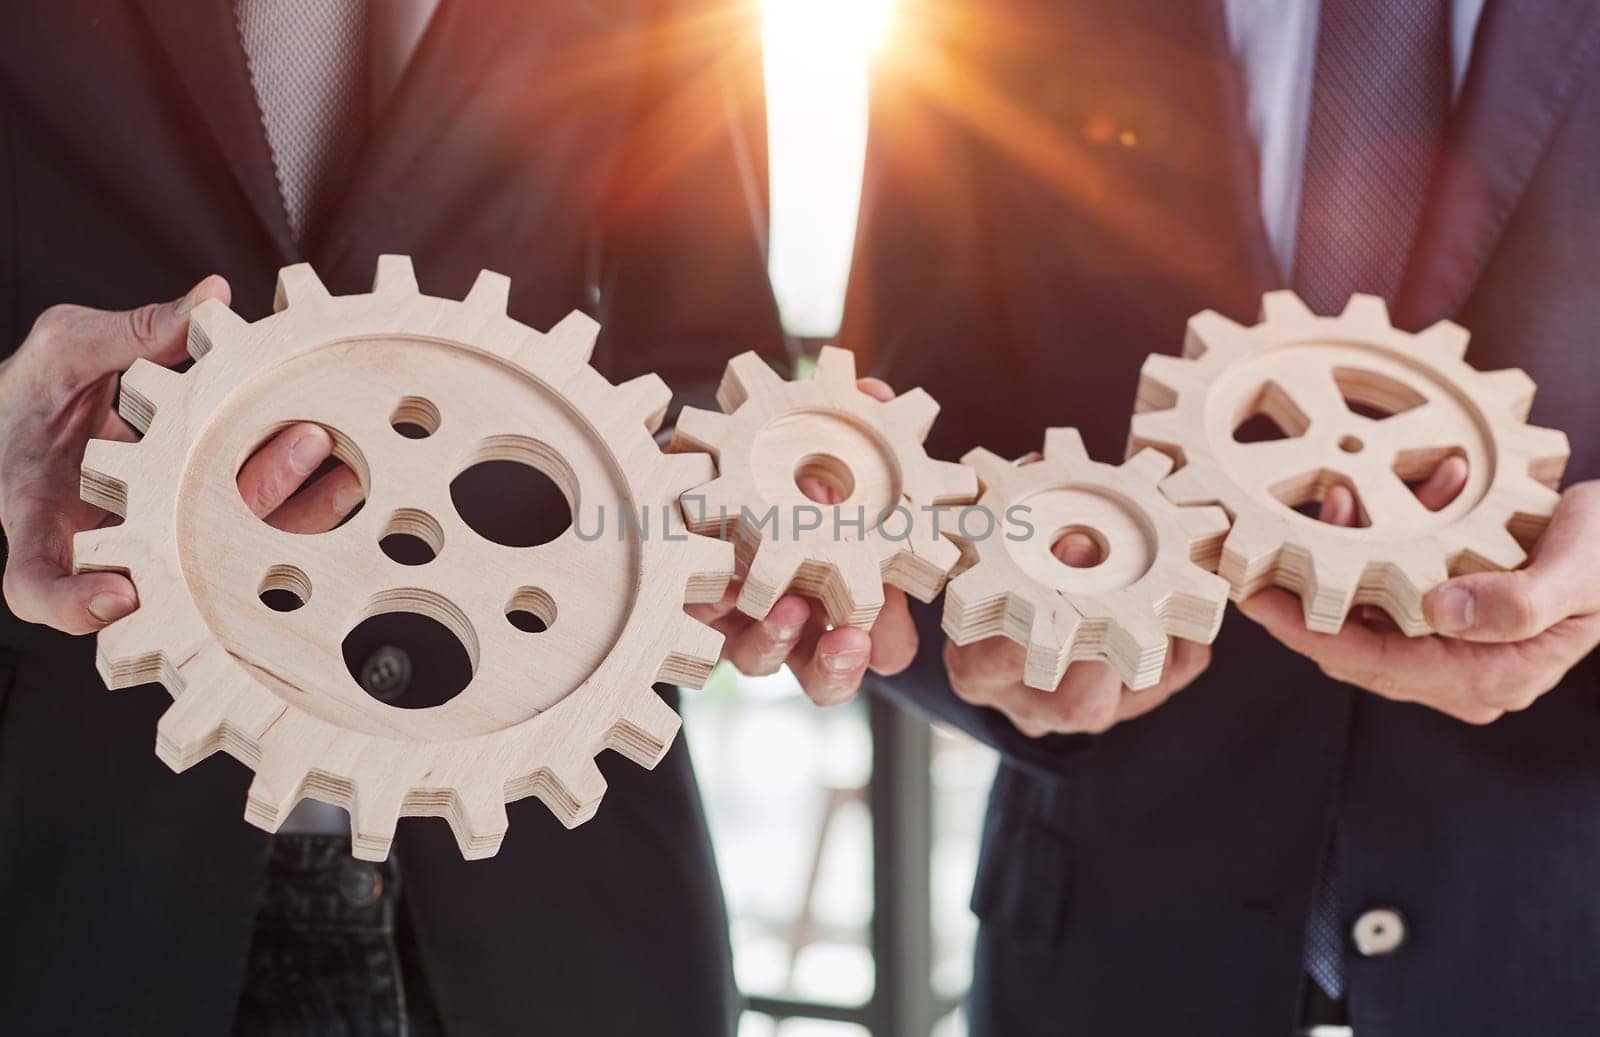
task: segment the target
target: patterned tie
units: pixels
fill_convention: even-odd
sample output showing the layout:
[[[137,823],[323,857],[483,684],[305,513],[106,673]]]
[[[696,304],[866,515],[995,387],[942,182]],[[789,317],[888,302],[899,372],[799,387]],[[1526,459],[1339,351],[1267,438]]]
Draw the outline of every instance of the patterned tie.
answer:
[[[1338,313],[1353,292],[1377,293],[1393,304],[1418,224],[1450,105],[1449,0],[1322,0],[1295,252],[1294,287],[1316,313]],[[1333,847],[1330,843],[1308,920],[1304,961],[1307,972],[1328,997],[1338,1000],[1344,993],[1344,930]]]
[[[1315,312],[1339,313],[1352,292],[1371,292],[1393,302],[1417,228],[1450,105],[1449,0],[1322,0],[1303,174],[1293,276],[1294,286]]]
[[[356,154],[367,128],[369,103],[368,36],[368,6],[365,0],[235,0],[236,19],[289,222],[297,240],[304,244],[308,234],[317,227]]]

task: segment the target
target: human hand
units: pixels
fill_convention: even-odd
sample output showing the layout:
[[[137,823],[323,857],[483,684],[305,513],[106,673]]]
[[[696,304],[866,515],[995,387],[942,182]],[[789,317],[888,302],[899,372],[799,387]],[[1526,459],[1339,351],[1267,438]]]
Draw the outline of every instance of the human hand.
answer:
[[[1484,724],[1533,704],[1600,643],[1600,480],[1570,486],[1523,569],[1461,576],[1446,582],[1423,597],[1423,613],[1438,634],[1411,639],[1365,609],[1335,635],[1306,631],[1299,602],[1283,590],[1266,590],[1240,603],[1240,609],[1288,647],[1314,661],[1329,676],[1397,701],[1420,703],[1469,723]],[[1429,509],[1439,509],[1457,496],[1467,477],[1466,463],[1450,458],[1417,493]],[[1323,501],[1323,518],[1344,525],[1354,520],[1354,501],[1338,486]]]
[[[203,279],[183,299],[118,313],[62,304],[43,312],[15,353],[0,364],[0,522],[9,545],[2,586],[7,605],[18,618],[75,634],[95,631],[137,608],[136,590],[126,576],[111,572],[72,574],[72,535],[108,523],[113,516],[79,498],[80,467],[88,439],[136,440],[137,434],[114,410],[119,374],[140,359],[168,365],[184,360],[190,311],[205,299],[230,300],[229,286],[220,276]],[[299,424],[283,430],[266,442],[241,468],[238,481],[241,496],[256,514],[281,529],[313,533],[333,527],[362,500],[362,490],[354,473],[342,465],[296,493],[332,452],[332,439],[319,425]]]
[[[961,646],[947,640],[943,655],[953,690],[965,702],[998,710],[1023,734],[1035,738],[1050,734],[1101,733],[1122,722],[1151,711],[1194,681],[1210,665],[1211,651],[1207,645],[1171,638],[1164,673],[1155,686],[1132,692],[1107,662],[1083,661],[1070,664],[1055,691],[1041,691],[1023,684],[1027,649],[1007,638],[996,636]],[[1101,549],[1088,535],[1073,531],[1056,542],[1051,549],[1061,563],[1081,568],[1100,561]]]
[[[884,586],[884,603],[870,631],[847,627],[828,629],[826,616],[819,603],[792,593],[781,597],[762,620],[754,620],[734,607],[743,581],[743,571],[737,573],[719,603],[688,606],[690,614],[725,634],[723,657],[747,676],[771,675],[787,662],[808,697],[821,706],[837,705],[853,698],[868,667],[887,676],[902,671],[915,657],[919,638],[903,591],[891,586]],[[823,506],[841,503],[837,491],[820,479],[804,478],[798,481],[805,495]],[[894,398],[893,390],[879,379],[858,379],[859,389],[884,402]]]

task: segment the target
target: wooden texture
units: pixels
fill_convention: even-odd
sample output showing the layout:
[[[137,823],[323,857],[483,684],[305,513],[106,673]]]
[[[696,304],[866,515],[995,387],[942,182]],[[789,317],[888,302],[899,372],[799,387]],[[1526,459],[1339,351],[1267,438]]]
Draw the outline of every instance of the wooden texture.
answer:
[[[653,374],[613,387],[587,364],[598,327],[579,313],[541,334],[506,316],[507,279],[486,271],[463,302],[419,295],[409,259],[384,256],[371,294],[332,298],[305,264],[280,272],[275,315],[249,325],[214,300],[195,310],[188,347],[198,362],[184,375],[141,361],[124,376],[122,414],[145,435],[139,443],[93,441],[82,465],[84,498],[126,517],[123,523],[77,536],[75,567],[126,572],[137,586],[141,607],[98,635],[98,666],[112,689],[159,680],[175,699],[158,724],[157,755],[179,771],[221,749],[255,770],[245,817],[273,831],[302,797],[349,808],[356,856],[382,860],[401,816],[443,816],[469,859],[494,855],[506,830],[505,802],[536,795],[569,827],[592,816],[606,787],[593,756],[609,747],[648,768],[660,760],[676,734],[679,718],[650,688],[657,680],[698,686],[720,655],[721,635],[685,615],[684,603],[718,600],[733,571],[733,553],[724,542],[688,534],[675,505],[681,492],[712,477],[712,460],[704,454],[664,455],[653,439],[670,395]],[[323,425],[367,492],[363,509],[331,533],[302,535],[279,531],[254,517],[237,493],[236,475],[245,458],[274,431],[303,420]],[[340,653],[344,635],[366,618],[388,612],[416,612],[443,624],[462,642],[474,666],[471,683],[449,702],[426,709],[400,709],[371,698],[350,676]],[[504,547],[475,534],[456,512],[448,488],[455,474],[486,460],[515,460],[545,472],[567,495],[576,525],[548,545]],[[379,540],[393,531],[416,534],[437,552],[426,565],[401,565],[380,551]],[[266,589],[293,591],[305,602],[290,613],[273,612],[257,596]],[[513,610],[533,611],[549,628],[529,634],[507,618]],[[409,439],[392,426],[403,422],[429,433]],[[622,508],[649,524],[619,521]]]
[[[1176,502],[1221,504],[1234,518],[1219,567],[1238,599],[1274,584],[1301,594],[1310,630],[1337,632],[1353,604],[1377,605],[1412,637],[1430,632],[1421,610],[1421,596],[1450,576],[1476,570],[1517,568],[1553,512],[1569,448],[1564,433],[1525,424],[1535,386],[1519,369],[1478,372],[1464,361],[1468,332],[1446,321],[1413,335],[1392,328],[1382,300],[1357,294],[1338,317],[1315,316],[1289,291],[1266,294],[1260,323],[1247,329],[1209,311],[1191,319],[1183,357],[1152,355],[1144,365],[1129,451],[1154,446],[1181,462],[1162,488]],[[1470,474],[1460,495],[1439,511],[1428,510],[1410,488],[1452,454],[1465,458]],[[1294,509],[1317,504],[1334,485],[1346,485],[1358,500],[1358,525],[1338,528]],[[1271,418],[1283,436],[1242,443],[1235,432],[1256,414]]]
[[[1209,644],[1217,635],[1227,602],[1228,585],[1211,571],[1229,523],[1219,507],[1179,507],[1162,496],[1157,484],[1171,469],[1171,460],[1155,451],[1143,451],[1120,467],[1091,461],[1075,428],[1049,429],[1042,459],[1018,464],[979,448],[962,459],[978,473],[983,489],[977,508],[993,518],[961,525],[973,531],[966,547],[972,564],[949,582],[942,625],[954,643],[963,644],[1001,635],[1027,647],[1024,683],[1039,690],[1055,691],[1071,661],[1108,661],[1132,690],[1146,688],[1160,680],[1171,636]],[[1102,551],[1096,564],[1078,568],[1059,561],[1051,546],[1069,531],[1088,535]]]
[[[684,496],[684,511],[692,529],[732,539],[748,571],[737,606],[749,615],[762,618],[788,590],[820,599],[832,624],[869,627],[883,605],[883,585],[894,585],[926,602],[935,598],[959,558],[959,549],[942,534],[928,507],[969,504],[977,494],[974,473],[960,465],[929,458],[922,445],[938,412],[938,404],[921,389],[911,389],[886,404],[858,389],[853,355],[842,348],[824,347],[811,380],[784,381],[754,352],[735,357],[728,365],[717,396],[722,413],[685,407],[676,426],[672,450],[707,450],[716,458],[718,478]],[[823,506],[804,496],[798,479],[812,478],[836,490],[838,504]]]

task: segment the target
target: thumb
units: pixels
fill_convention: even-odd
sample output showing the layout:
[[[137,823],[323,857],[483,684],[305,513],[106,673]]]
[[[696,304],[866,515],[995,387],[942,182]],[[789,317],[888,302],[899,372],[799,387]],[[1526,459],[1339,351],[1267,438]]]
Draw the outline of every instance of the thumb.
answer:
[[[175,364],[185,358],[190,314],[196,306],[209,299],[217,299],[226,305],[232,298],[228,282],[218,275],[209,275],[183,296],[170,302],[149,305],[126,311],[102,311],[72,308],[63,318],[59,338],[76,347],[59,351],[78,382],[88,382],[103,376],[124,371],[141,358],[165,365]]]

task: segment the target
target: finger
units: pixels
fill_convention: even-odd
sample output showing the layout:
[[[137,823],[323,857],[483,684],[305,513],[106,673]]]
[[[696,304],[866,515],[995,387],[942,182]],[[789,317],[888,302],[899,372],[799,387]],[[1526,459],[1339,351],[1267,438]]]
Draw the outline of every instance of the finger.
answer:
[[[989,705],[1003,690],[1022,683],[1026,661],[1026,650],[1007,638],[995,636],[962,646],[947,640],[943,656],[952,689],[960,699],[975,705]]]
[[[884,590],[885,602],[870,632],[870,645],[869,665],[877,674],[890,675],[903,671],[915,658],[919,641],[918,632],[910,613],[905,593],[898,588],[886,586]]]
[[[1469,473],[1469,467],[1465,458],[1457,455],[1451,455],[1443,460],[1415,492],[1420,502],[1431,511],[1439,511],[1453,501],[1465,487]]]
[[[794,649],[810,614],[810,606],[802,597],[790,595],[779,599],[763,620],[752,622],[728,638],[724,647],[724,657],[740,672],[750,676],[765,676],[777,672]]]
[[[237,482],[240,495],[252,512],[262,518],[272,514],[286,501],[332,452],[333,443],[327,431],[317,424],[299,423],[281,431],[260,448],[241,468]]]
[[[232,296],[228,285],[222,277],[212,274],[198,283],[180,299],[126,311],[106,311],[77,307],[56,307],[42,315],[35,331],[42,331],[57,344],[70,348],[51,348],[50,362],[61,365],[58,373],[79,385],[126,369],[141,357],[163,364],[177,363],[185,357],[190,314],[195,306],[211,298],[228,304]]]
[[[138,603],[136,592],[128,578],[118,573],[102,572],[72,575],[44,556],[21,558],[13,553],[5,569],[4,594],[7,605],[16,617],[27,622],[40,623],[69,634],[83,634],[93,632],[134,611]]]
[[[819,478],[812,476],[802,476],[795,479],[796,485],[807,499],[818,504],[827,505],[835,505],[842,502],[839,494],[833,485]]]
[[[1101,549],[1092,537],[1082,532],[1069,532],[1052,545],[1052,552],[1059,561],[1068,566],[1082,568],[1094,566],[1101,558]]]
[[[856,694],[870,658],[871,642],[867,632],[853,628],[838,628],[821,634],[817,639],[814,650],[808,653],[796,670],[796,676],[808,696],[820,706],[832,706],[848,700]]]
[[[1482,642],[1506,642],[1528,640],[1570,616],[1600,612],[1600,581],[1594,577],[1600,566],[1600,481],[1570,487],[1536,546],[1528,568],[1519,571],[1474,574],[1450,580],[1423,597],[1423,613],[1435,630],[1456,638]]]
[[[1321,503],[1318,516],[1321,521],[1338,526],[1351,526],[1355,524],[1357,516],[1357,507],[1354,495],[1349,488],[1341,484],[1334,484],[1326,492]]]
[[[893,389],[883,380],[874,377],[858,378],[858,389],[881,402],[888,402],[894,398],[895,394]]]
[[[1267,589],[1239,602],[1240,611],[1263,627],[1288,648],[1318,664],[1326,676],[1402,701],[1432,701],[1434,688],[1451,683],[1459,666],[1439,638],[1413,638],[1376,631],[1357,623],[1346,623],[1338,634],[1313,632],[1304,627],[1303,608],[1297,598],[1279,589]]]
[[[338,526],[365,498],[357,473],[345,465],[341,465],[290,497],[267,517],[268,524],[285,531],[306,534],[326,532]]]
[[[1052,729],[1064,733],[1103,733],[1116,723],[1123,683],[1112,666],[1095,660],[1070,664],[1062,681],[1049,700],[1049,713],[1054,719]]]

